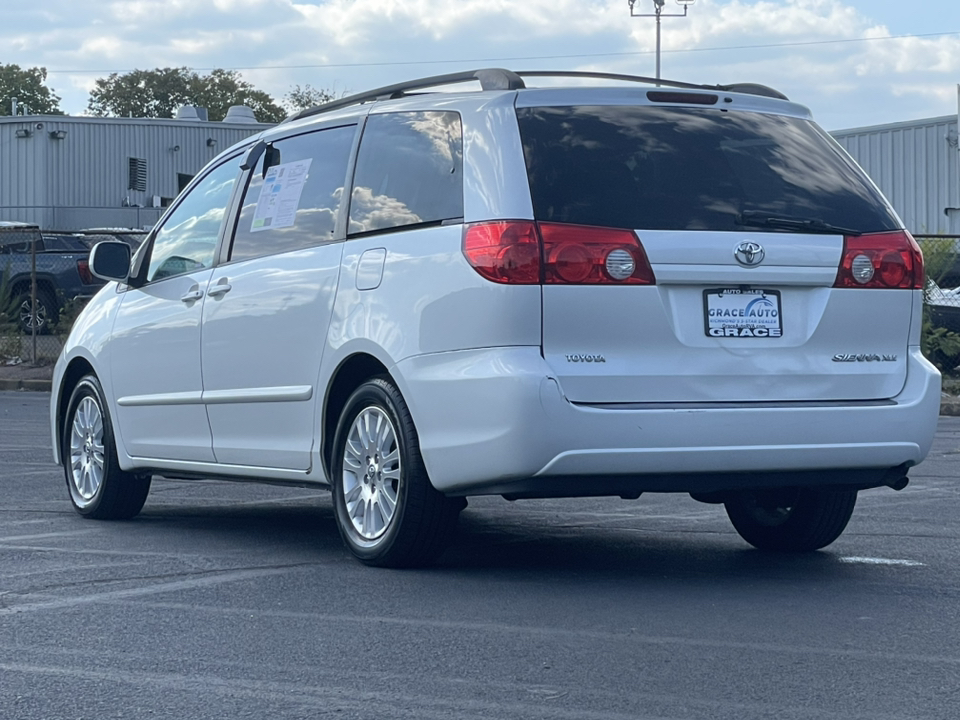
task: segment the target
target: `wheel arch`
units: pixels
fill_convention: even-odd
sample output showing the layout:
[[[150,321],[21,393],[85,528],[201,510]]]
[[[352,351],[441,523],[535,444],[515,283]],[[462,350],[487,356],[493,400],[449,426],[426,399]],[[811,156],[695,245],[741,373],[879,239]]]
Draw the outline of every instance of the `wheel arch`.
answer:
[[[55,301],[58,294],[55,281],[49,276],[38,275],[36,280],[38,293],[42,292],[46,292],[50,294]],[[29,292],[31,283],[29,275],[25,276],[20,276],[10,281],[11,292],[15,297],[18,292]]]
[[[394,379],[386,366],[379,359],[365,352],[359,352],[349,356],[342,361],[331,376],[324,398],[324,404],[321,423],[320,454],[325,476],[332,482],[330,473],[332,448],[337,427],[341,413],[349,397],[361,384],[374,377],[386,377],[395,383]]]
[[[69,402],[75,387],[84,376],[91,374],[98,377],[91,363],[84,356],[79,356],[72,359],[65,369],[59,388],[57,399],[56,428],[56,442],[55,451],[58,458],[63,461],[60,448],[60,441],[63,436],[65,419]]]

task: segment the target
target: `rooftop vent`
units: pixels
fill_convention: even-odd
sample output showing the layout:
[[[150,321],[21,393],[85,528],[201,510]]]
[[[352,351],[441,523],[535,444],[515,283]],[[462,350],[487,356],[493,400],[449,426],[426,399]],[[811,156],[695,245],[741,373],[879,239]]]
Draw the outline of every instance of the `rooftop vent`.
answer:
[[[238,105],[230,107],[223,121],[225,123],[254,124],[258,123],[254,113],[253,109],[244,105]]]
[[[176,120],[193,121],[199,121],[200,119],[195,106],[189,105],[185,105],[178,108],[176,115]]]

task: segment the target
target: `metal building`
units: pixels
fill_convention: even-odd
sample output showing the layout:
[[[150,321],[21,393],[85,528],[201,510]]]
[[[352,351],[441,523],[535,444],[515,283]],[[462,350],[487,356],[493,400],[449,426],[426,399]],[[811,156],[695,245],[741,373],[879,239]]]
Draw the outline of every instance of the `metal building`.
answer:
[[[830,133],[857,161],[875,182],[894,207],[909,230],[915,234],[960,234],[960,151],[958,147],[958,115],[935,118],[837,131]]]
[[[249,108],[232,108],[223,122],[200,121],[195,108],[181,108],[177,119],[107,118],[76,116],[0,116],[0,220],[35,223],[45,230],[73,230],[95,227],[150,227],[158,220],[164,208],[204,165],[224,149],[271,125],[258,123]]]

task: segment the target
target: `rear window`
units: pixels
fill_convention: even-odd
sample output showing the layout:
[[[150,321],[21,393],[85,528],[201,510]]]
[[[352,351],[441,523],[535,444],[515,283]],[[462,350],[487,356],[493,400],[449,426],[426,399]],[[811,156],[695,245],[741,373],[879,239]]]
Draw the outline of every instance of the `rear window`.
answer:
[[[827,135],[810,121],[782,116],[703,109],[638,106],[578,106],[517,109],[535,215],[537,220],[640,229],[740,231],[770,231],[763,227],[738,222],[741,213],[810,219],[862,232],[898,229],[898,224],[881,197],[857,167],[837,150]]]
[[[368,118],[358,153],[349,217],[348,234],[385,231],[408,226],[436,224],[463,217],[462,132],[460,115],[450,111],[392,113],[372,115]]]

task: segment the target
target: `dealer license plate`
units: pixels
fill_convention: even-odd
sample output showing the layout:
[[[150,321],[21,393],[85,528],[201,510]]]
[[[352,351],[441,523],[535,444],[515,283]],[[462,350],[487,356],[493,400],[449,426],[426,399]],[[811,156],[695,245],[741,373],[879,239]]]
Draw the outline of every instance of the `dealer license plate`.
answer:
[[[780,292],[776,290],[733,288],[704,290],[705,326],[705,334],[712,337],[752,337],[773,338],[782,336],[782,321]]]

